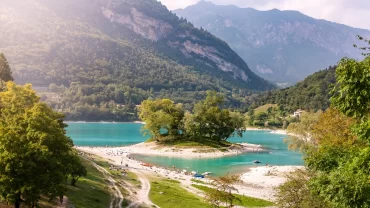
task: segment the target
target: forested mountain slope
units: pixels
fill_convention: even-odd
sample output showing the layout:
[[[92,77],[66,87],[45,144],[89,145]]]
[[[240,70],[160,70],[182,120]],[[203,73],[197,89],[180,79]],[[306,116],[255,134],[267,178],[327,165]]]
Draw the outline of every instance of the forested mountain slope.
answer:
[[[298,83],[294,86],[284,89],[266,92],[258,95],[248,96],[246,101],[253,107],[264,105],[270,103],[274,104],[278,104],[282,106],[289,111],[294,111],[298,109],[301,109],[309,111],[325,110],[330,106],[330,102],[331,92],[336,82],[335,73],[336,67],[329,67],[328,69],[317,72]]]
[[[180,16],[186,18],[197,26],[206,29],[227,42],[249,65],[252,70],[259,75],[269,80],[279,83],[286,83],[293,84],[301,80],[319,70],[335,64],[343,57],[348,57],[362,59],[361,55],[353,48],[353,44],[358,43],[356,36],[370,37],[370,31],[351,27],[319,19],[315,19],[305,15],[297,11],[281,11],[276,9],[267,11],[260,11],[250,8],[239,8],[235,6],[226,6],[216,5],[209,2],[201,1],[197,4],[183,9],[173,11]]]
[[[97,108],[93,111],[111,111],[116,104],[138,104],[144,99],[151,97],[170,97],[178,102],[189,103],[205,95],[205,90],[217,90],[225,92],[231,102],[239,103],[235,97],[247,95],[250,91],[273,89],[274,85],[255,75],[241,58],[224,42],[207,32],[196,28],[191,24],[173,14],[155,0],[37,0],[6,0],[0,2],[0,51],[6,55],[13,70],[16,82],[21,83],[31,82],[36,86],[48,86],[52,84],[53,91],[60,94],[52,96],[53,106],[62,111],[83,115],[92,111],[91,107]]]

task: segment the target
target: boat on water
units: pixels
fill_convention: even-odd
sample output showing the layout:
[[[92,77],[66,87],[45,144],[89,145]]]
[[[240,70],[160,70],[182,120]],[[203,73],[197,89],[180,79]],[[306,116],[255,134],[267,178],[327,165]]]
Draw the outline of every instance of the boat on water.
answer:
[[[262,162],[258,160],[254,160],[253,163],[254,163],[258,164]]]

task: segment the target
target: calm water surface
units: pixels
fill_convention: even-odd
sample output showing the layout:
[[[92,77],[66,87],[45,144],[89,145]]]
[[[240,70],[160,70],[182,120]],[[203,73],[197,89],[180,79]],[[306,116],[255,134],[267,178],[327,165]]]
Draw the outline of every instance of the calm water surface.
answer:
[[[80,146],[93,146],[97,147],[114,146],[123,146],[141,143],[149,138],[142,136],[141,131],[142,124],[130,123],[85,123],[79,122],[77,123],[67,122],[68,125],[67,130],[67,135],[73,139],[75,145]]]
[[[157,156],[134,155],[135,158],[145,162],[160,166],[169,167],[175,166],[178,168],[202,172],[212,172],[218,175],[223,175],[229,173],[235,173],[245,171],[245,169],[252,166],[257,166],[251,161],[256,160],[260,160],[262,165],[303,165],[302,154],[296,152],[288,151],[288,147],[284,142],[284,135],[272,134],[268,131],[247,131],[242,138],[231,138],[230,142],[245,142],[255,144],[260,144],[269,151],[265,153],[250,153],[220,158],[204,159],[200,158],[194,159],[185,159]],[[67,133],[73,140],[75,144],[79,146],[120,146],[134,144],[142,142],[149,138],[142,136],[140,131],[142,126],[141,124],[127,123],[68,123]]]

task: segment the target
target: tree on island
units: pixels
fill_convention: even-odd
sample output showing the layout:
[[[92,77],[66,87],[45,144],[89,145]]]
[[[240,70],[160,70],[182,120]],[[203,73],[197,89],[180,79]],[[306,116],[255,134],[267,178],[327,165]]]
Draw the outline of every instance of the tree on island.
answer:
[[[192,140],[209,140],[217,142],[225,141],[231,137],[234,133],[241,137],[245,129],[244,124],[244,118],[241,114],[236,112],[232,112],[227,109],[222,109],[221,107],[224,102],[224,97],[220,95],[213,91],[209,91],[205,100],[201,101],[195,105],[192,114],[188,112],[184,120],[184,125],[185,133],[188,138]]]
[[[73,149],[73,143],[71,139],[66,136],[65,124],[63,122],[63,115],[55,112],[49,107],[45,103],[41,103],[35,92],[31,89],[31,85],[18,86],[12,82],[8,82],[4,91],[0,93],[0,198],[1,200],[14,205],[15,208],[19,208],[22,203],[32,207],[36,207],[41,195],[51,198],[62,196],[66,189],[66,177],[73,175],[73,171],[80,162],[78,157]]]
[[[152,138],[158,141],[177,140],[195,141],[200,143],[209,142],[218,142],[225,141],[235,134],[241,136],[245,129],[244,122],[244,116],[237,112],[233,112],[227,109],[222,109],[222,105],[224,101],[224,97],[216,94],[218,93],[209,91],[205,100],[201,101],[195,105],[192,113],[188,111],[186,113],[181,104],[174,104],[174,102],[168,99],[148,100],[144,101],[141,106],[139,116],[145,123],[144,129],[148,131]]]
[[[172,138],[178,138],[182,134],[181,123],[184,116],[184,112],[182,104],[174,104],[174,102],[168,99],[158,99],[156,100],[147,100],[143,101],[140,107],[140,111],[139,116],[142,120],[146,122],[144,128],[152,137],[158,141],[165,139]]]

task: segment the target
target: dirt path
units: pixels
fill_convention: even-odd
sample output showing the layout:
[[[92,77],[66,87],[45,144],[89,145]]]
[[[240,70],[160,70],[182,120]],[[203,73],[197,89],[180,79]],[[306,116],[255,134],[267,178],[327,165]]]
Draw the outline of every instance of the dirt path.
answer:
[[[113,195],[114,196],[111,201],[110,206],[110,208],[114,208],[119,207],[117,208],[122,208],[122,203],[124,198],[120,190],[117,186],[117,181],[116,181],[112,178],[110,173],[105,169],[93,162],[92,163],[96,169],[97,168],[100,172],[102,172],[105,177],[110,183],[114,190]],[[118,201],[118,203],[114,203],[116,202],[117,199]]]
[[[127,207],[129,208],[133,208],[138,207],[143,204],[147,205],[151,207],[153,206],[157,207],[149,198],[149,194],[151,187],[150,183],[146,176],[145,175],[141,170],[135,169],[132,168],[131,171],[138,176],[138,179],[141,183],[141,189],[137,191],[137,201],[132,203]]]
[[[61,205],[59,202],[57,208],[68,208],[68,204],[69,200],[67,196],[64,196],[63,198],[63,202]]]

